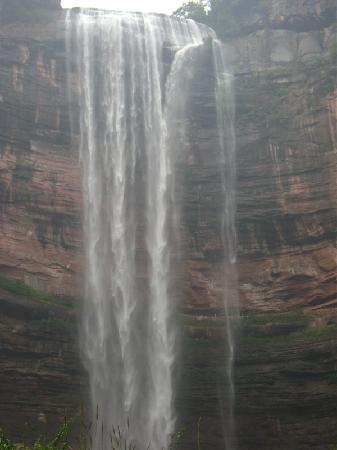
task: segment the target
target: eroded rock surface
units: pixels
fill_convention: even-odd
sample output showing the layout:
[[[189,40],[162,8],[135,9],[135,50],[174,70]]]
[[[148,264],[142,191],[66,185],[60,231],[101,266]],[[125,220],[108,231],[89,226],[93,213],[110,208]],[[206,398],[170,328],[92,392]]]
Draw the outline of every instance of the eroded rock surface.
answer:
[[[77,275],[80,271],[79,261],[82,247],[81,224],[81,187],[78,154],[70,147],[70,131],[67,95],[64,37],[62,28],[53,36],[38,38],[42,28],[53,34],[56,25],[52,21],[59,18],[59,11],[53,12],[49,10],[49,20],[42,25],[22,23],[10,23],[0,28],[0,197],[0,244],[1,248],[0,265],[2,273],[22,280],[31,286],[65,296],[75,296],[78,291]],[[61,22],[64,28],[64,16]]]
[[[303,1],[273,0],[267,16],[250,17],[238,36],[228,41],[229,56],[236,72],[238,205],[237,217],[239,286],[243,314],[273,313],[301,308],[312,309],[325,327],[334,318],[336,305],[336,152],[337,148],[336,27],[333,2],[326,0]],[[52,1],[39,15],[32,0],[30,14],[21,2],[17,12],[4,0],[0,4],[0,268],[1,274],[24,281],[27,285],[76,301],[80,297],[83,253],[80,167],[76,145],[71,145],[66,78],[65,15]],[[186,416],[192,430],[201,415],[213,438],[206,438],[207,448],[222,448],[216,387],[222,375],[222,346],[215,343],[223,335],[217,316],[222,310],[221,282],[222,258],[216,215],[221,200],[218,169],[213,155],[216,142],[211,68],[206,61],[195,78],[194,116],[189,126],[190,145],[180,168],[185,178],[184,188],[180,193],[182,202],[184,263],[181,276],[184,288],[182,307],[185,316],[186,354],[180,404],[182,421]],[[334,374],[336,370],[336,337],[332,335],[313,338],[309,333],[286,343],[259,341],[260,347],[240,346],[237,366],[237,415],[240,448],[291,450],[320,449],[336,440],[337,420],[333,413],[336,397]],[[59,412],[64,408],[75,411],[80,401],[83,376],[78,368],[78,349],[73,336],[54,330],[36,327],[34,321],[48,321],[51,309],[1,291],[1,381],[0,424],[17,438],[26,419],[37,425],[37,434],[55,428]],[[70,86],[75,95],[77,85],[75,68],[70,64]],[[270,325],[257,332],[280,336],[280,328]],[[195,436],[192,432],[185,442],[192,448]],[[76,101],[71,108],[76,117]]]
[[[0,289],[0,397],[0,426],[14,442],[30,443],[38,437],[51,439],[65,417],[71,418],[77,416],[80,407],[86,397],[87,382],[79,356],[77,325],[74,311],[68,307],[41,302]]]

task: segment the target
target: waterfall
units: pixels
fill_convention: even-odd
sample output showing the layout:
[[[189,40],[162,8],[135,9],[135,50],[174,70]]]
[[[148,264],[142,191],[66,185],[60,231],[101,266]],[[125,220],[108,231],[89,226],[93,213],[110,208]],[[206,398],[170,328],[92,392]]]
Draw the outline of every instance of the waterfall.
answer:
[[[104,448],[113,426],[127,430],[128,442],[142,448],[157,450],[168,447],[175,425],[173,369],[177,350],[174,312],[178,295],[173,281],[179,245],[179,207],[176,195],[176,164],[184,145],[189,83],[193,75],[193,65],[206,38],[215,36],[210,29],[194,22],[161,15],[82,10],[68,14],[68,35],[72,36],[68,47],[76,51],[79,97],[79,144],[83,178],[86,261],[85,299],[82,313],[81,342],[83,357],[89,376],[92,413],[95,428],[93,450]],[[216,96],[221,162],[224,168],[224,208],[223,239],[225,251],[234,254],[233,241],[233,184],[226,181],[227,173],[233,169],[234,150],[232,93],[230,83],[223,79],[225,66],[219,43],[213,43]],[[228,376],[230,391],[234,392],[232,376],[234,348],[230,323],[230,310],[225,306],[229,347]],[[232,255],[226,258],[225,281],[232,276]],[[230,154],[229,168],[226,158]]]
[[[236,239],[235,216],[236,207],[235,192],[236,171],[235,166],[235,153],[236,143],[234,123],[235,107],[233,83],[233,76],[226,71],[227,67],[222,46],[220,42],[213,38],[212,45],[215,73],[215,94],[217,113],[220,153],[220,163],[222,167],[222,184],[223,202],[221,234],[224,252],[224,277],[223,281],[224,289],[224,306],[227,343],[226,362],[227,387],[225,397],[227,404],[226,413],[226,420],[223,420],[224,426],[225,450],[234,450],[236,446],[234,411],[235,392],[234,379],[235,336],[235,327],[239,318],[239,305],[236,263]]]

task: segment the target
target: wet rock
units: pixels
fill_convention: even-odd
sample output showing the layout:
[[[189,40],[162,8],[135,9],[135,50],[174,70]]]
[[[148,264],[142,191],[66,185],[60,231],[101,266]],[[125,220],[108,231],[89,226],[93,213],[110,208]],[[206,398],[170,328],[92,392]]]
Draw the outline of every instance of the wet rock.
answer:
[[[238,266],[242,312],[247,315],[309,308],[317,312],[318,326],[333,326],[336,304],[336,181],[337,109],[336,68],[334,62],[335,29],[334,1],[272,0],[269,17],[253,18],[253,26],[240,29],[240,35],[228,42],[236,76],[237,194]],[[0,266],[2,274],[24,281],[27,285],[77,300],[81,294],[83,263],[81,184],[76,140],[71,146],[66,77],[64,18],[56,3],[40,2],[41,16],[32,8],[27,12],[26,3],[2,0],[0,4],[1,30],[0,57]],[[221,416],[217,387],[224,379],[224,328],[216,324],[222,311],[223,252],[219,233],[221,197],[221,179],[215,156],[218,150],[211,66],[206,56],[194,79],[194,95],[190,107],[193,114],[188,128],[189,144],[182,152],[178,170],[185,182],[178,196],[182,204],[182,246],[184,258],[177,282],[184,286],[181,308],[193,323],[185,326],[186,344],[182,367],[183,377],[178,400],[182,418],[187,417],[191,432],[184,448],[194,448],[198,417],[203,416],[205,448],[222,449]],[[336,441],[336,338],[330,335],[298,336],[303,330],[303,322],[252,324],[246,342],[240,343],[237,367],[237,426],[241,449],[282,450],[322,449]],[[0,383],[1,389],[0,422],[14,436],[20,436],[22,423],[29,421],[38,425],[37,435],[47,430],[38,418],[44,413],[51,431],[57,424],[64,408],[75,411],[82,394],[77,387],[86,385],[79,367],[77,343],[60,325],[64,313],[55,312],[57,320],[49,320],[49,310],[37,303],[21,305],[7,293],[0,298]],[[70,85],[75,135],[78,91],[75,65],[70,61]],[[140,237],[139,266],[145,266],[144,243]],[[170,54],[163,54],[166,63],[170,64]]]

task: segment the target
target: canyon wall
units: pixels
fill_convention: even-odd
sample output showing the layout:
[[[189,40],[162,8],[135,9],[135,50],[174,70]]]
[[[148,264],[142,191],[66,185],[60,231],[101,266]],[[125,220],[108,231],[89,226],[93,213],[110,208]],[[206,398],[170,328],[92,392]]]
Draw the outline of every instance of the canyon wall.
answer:
[[[336,13],[333,1],[273,0],[267,14],[248,16],[239,34],[227,40],[228,58],[235,70],[237,155],[237,212],[239,284],[243,321],[237,361],[237,408],[239,449],[322,449],[337,441],[336,404],[337,399],[336,376],[337,343],[336,328],[336,152],[337,148]],[[80,302],[83,267],[82,215],[80,170],[76,142],[71,144],[66,71],[70,70],[71,110],[76,119],[77,83],[75,65],[67,68],[65,41],[65,14],[53,0],[17,2],[2,0],[0,4],[0,294],[0,387],[1,393],[0,425],[17,439],[26,421],[35,425],[37,434],[54,428],[58,417],[67,409],[72,414],[81,400],[86,379],[79,367],[74,306]],[[189,145],[180,167],[185,180],[181,193],[184,249],[182,314],[185,332],[183,381],[178,401],[183,426],[185,418],[190,430],[183,439],[186,446],[193,448],[195,425],[202,415],[202,435],[206,448],[221,448],[221,408],[217,407],[217,387],[222,378],[221,315],[221,242],[214,218],[220,197],[218,170],[212,151],[216,137],[214,117],[212,69],[206,59],[194,77],[195,93],[190,106],[194,113],[187,129]],[[42,303],[36,297],[46,292],[48,303]],[[19,284],[7,284],[14,278]]]
[[[78,291],[77,275],[80,271],[79,261],[82,250],[81,221],[81,186],[78,153],[71,148],[69,112],[67,97],[66,66],[64,35],[64,14],[62,10],[54,10],[47,2],[43,8],[30,9],[25,5],[26,16],[21,16],[20,9],[7,7],[7,23],[1,26],[0,64],[1,69],[0,96],[0,191],[1,231],[0,242],[1,250],[0,263],[1,273],[21,280],[32,287],[62,296],[74,297]]]
[[[312,2],[298,1],[293,2],[273,1],[266,27],[233,40],[231,49],[236,66],[237,81],[238,223],[242,304],[249,310],[271,310],[293,308],[297,306],[323,306],[336,301],[336,92],[336,8],[331,1]]]

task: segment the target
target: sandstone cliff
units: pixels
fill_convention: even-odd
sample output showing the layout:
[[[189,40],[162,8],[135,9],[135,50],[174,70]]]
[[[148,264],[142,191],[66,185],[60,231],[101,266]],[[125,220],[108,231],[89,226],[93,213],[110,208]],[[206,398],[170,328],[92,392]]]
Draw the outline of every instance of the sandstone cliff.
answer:
[[[66,68],[64,41],[64,15],[62,11],[55,10],[46,4],[40,16],[41,8],[31,9],[23,5],[18,9],[14,3],[2,2],[1,19],[7,18],[7,22],[1,26],[0,33],[1,40],[0,49],[1,71],[0,94],[0,193],[1,229],[0,244],[1,248],[0,265],[2,274],[17,278],[34,287],[64,296],[72,296],[78,292],[76,274],[80,273],[78,262],[82,247],[80,216],[81,212],[81,190],[77,152],[72,151],[70,144],[69,117],[67,101]],[[35,16],[41,19],[35,21]]]
[[[244,336],[239,348],[237,374],[237,407],[239,444],[242,449],[322,449],[337,440],[336,397],[336,290],[336,154],[337,147],[336,18],[334,1],[273,0],[267,14],[248,17],[239,34],[228,40],[228,54],[236,74],[237,120],[237,213],[239,286],[243,314],[277,313],[305,308],[311,311],[308,319],[289,318],[290,329],[281,328],[285,316],[257,316],[257,323],[243,323]],[[57,295],[55,302],[66,301],[76,304],[81,295],[83,248],[81,225],[81,181],[76,145],[71,145],[66,75],[65,16],[56,1],[9,2],[0,0],[0,273],[7,279],[16,279],[35,289]],[[184,295],[182,308],[186,332],[186,361],[179,403],[183,424],[185,416],[191,431],[199,416],[204,416],[207,448],[221,448],[220,415],[216,405],[217,387],[222,375],[221,321],[213,316],[221,311],[221,251],[214,215],[214,206],[219,200],[218,172],[211,155],[215,140],[212,101],[211,75],[207,63],[195,77],[194,117],[189,126],[191,146],[182,167],[186,181],[182,193],[184,228]],[[17,437],[25,422],[38,424],[37,434],[54,427],[58,413],[65,408],[74,411],[80,400],[85,378],[78,368],[78,354],[75,335],[66,331],[69,323],[75,328],[74,313],[61,306],[44,306],[37,302],[2,289],[0,303],[1,404],[0,424]],[[71,89],[76,94],[76,73],[71,64]],[[191,448],[192,434],[187,433],[185,441]],[[316,328],[321,331],[313,337],[308,330]],[[77,114],[75,100],[72,109]]]

